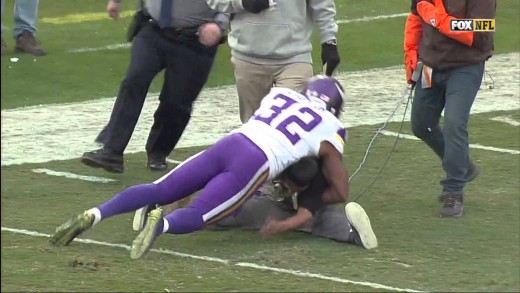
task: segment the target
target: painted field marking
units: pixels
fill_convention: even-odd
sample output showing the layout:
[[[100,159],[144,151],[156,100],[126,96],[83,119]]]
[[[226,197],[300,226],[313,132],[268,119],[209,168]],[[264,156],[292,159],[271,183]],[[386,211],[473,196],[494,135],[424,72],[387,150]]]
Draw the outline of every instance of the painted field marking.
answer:
[[[1,110],[2,134],[2,151],[1,162],[2,166],[29,163],[42,163],[57,160],[78,159],[86,150],[100,148],[93,140],[108,121],[116,97],[109,97],[83,102],[41,105]],[[344,86],[348,94],[345,106],[346,112],[341,116],[341,120],[347,128],[384,123],[400,101],[402,92],[405,85],[403,69],[399,66],[390,67],[348,72],[339,72],[335,76]],[[211,145],[231,130],[241,125],[235,86],[229,85],[204,89],[195,103],[192,118],[179,142],[177,148]],[[480,90],[471,111],[471,115],[495,111],[508,111],[520,109],[520,85],[517,78],[520,73],[520,53],[497,54],[487,62],[486,67],[495,77],[496,84],[493,90],[484,88]],[[157,93],[150,93],[146,99],[140,118],[124,154],[143,152],[153,121],[153,115],[159,103]],[[402,122],[402,108],[390,122]],[[404,121],[410,121],[409,110]]]
[[[501,122],[509,124],[513,126],[520,126],[520,122],[507,116],[498,116],[490,119],[490,120],[494,121]]]
[[[39,168],[41,169],[33,169],[32,172],[45,174],[47,175],[54,176],[63,177],[71,179],[75,179],[99,183],[106,183],[110,182],[117,181],[117,180],[104,177],[92,176],[80,175],[68,172],[56,171],[44,168]]]
[[[501,148],[486,146],[478,144],[469,144],[469,147],[475,149],[479,149],[497,152],[513,154],[520,154],[520,150],[514,150]],[[398,136],[406,139],[415,140],[420,140],[416,137],[411,135],[405,134],[400,134],[396,132],[384,130],[380,132],[382,133],[381,134],[389,136],[394,136],[394,137]]]
[[[61,18],[48,19],[46,22],[59,24],[67,22],[63,21],[72,21],[77,22],[97,20],[102,20],[108,17],[105,13],[93,13],[83,16],[82,18],[82,14],[77,14],[73,15],[65,16]],[[97,47],[87,47],[81,48],[71,49],[66,52],[70,53],[80,53],[100,51],[110,50],[127,49],[131,47],[131,43],[118,43],[109,45]],[[404,17],[410,13],[401,13],[399,14],[382,15],[374,16],[368,16],[360,18],[352,19],[348,19],[338,20],[336,24],[344,24],[364,22],[368,22],[378,20],[390,19]]]
[[[181,164],[183,161],[174,160],[172,159],[166,158],[166,161],[173,164]]]
[[[95,21],[107,20],[114,21],[110,19],[107,12],[94,12],[92,13],[88,13],[70,14],[58,17],[45,17],[39,20],[41,22],[51,24],[70,24],[86,22]],[[121,11],[119,14],[120,18],[124,18],[132,16],[136,12],[131,10]]]
[[[94,12],[92,13],[88,13],[70,14],[58,17],[45,17],[38,21],[45,23],[52,24],[67,24],[87,22],[94,21],[111,20],[108,16],[107,12]],[[337,20],[337,24],[344,24],[362,22],[367,22],[376,20],[380,20],[398,18],[407,16],[410,13],[406,12],[408,13],[404,13],[385,15],[367,16],[359,18],[351,19],[343,19]],[[120,18],[124,18],[132,16],[136,12],[132,10],[127,10],[125,11],[120,11]]]
[[[361,22],[368,22],[376,20],[390,19],[404,17],[408,16],[409,13],[401,13],[397,14],[384,15],[372,16],[368,16],[360,18],[352,19],[348,19],[338,20],[337,23],[340,24],[356,23]]]
[[[73,49],[67,51],[67,53],[79,53],[92,52],[108,50],[128,49],[131,47],[131,43],[118,43],[116,44],[109,45],[98,47],[89,47]]]
[[[152,252],[199,260],[212,262],[235,266],[286,274],[295,276],[326,280],[340,283],[358,285],[378,289],[401,292],[425,292],[412,289],[394,287],[377,283],[362,281],[355,281],[336,277],[332,277],[320,274],[295,270],[272,267],[248,262],[233,262],[229,260],[220,258],[182,253],[167,249],[160,248],[149,250]],[[82,243],[119,248],[130,250],[130,246],[123,244],[105,242],[89,239],[76,238],[74,241]],[[50,237],[51,235],[35,231],[5,227],[1,227],[1,231],[11,232],[17,234],[40,237]]]

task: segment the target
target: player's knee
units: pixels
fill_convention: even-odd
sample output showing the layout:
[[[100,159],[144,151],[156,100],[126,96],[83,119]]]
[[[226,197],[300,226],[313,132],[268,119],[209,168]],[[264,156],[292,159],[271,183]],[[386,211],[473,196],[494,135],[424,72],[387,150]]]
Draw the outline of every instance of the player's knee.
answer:
[[[146,184],[149,189],[149,196],[153,197],[156,202],[156,204],[161,205],[166,205],[171,203],[172,202],[170,194],[170,191],[166,184],[161,184],[149,183],[151,184]]]

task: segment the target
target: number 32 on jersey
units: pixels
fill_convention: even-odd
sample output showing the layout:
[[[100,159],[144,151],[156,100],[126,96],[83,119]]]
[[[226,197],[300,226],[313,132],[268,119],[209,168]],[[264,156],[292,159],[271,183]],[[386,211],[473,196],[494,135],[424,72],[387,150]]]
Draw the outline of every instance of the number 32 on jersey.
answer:
[[[298,132],[310,132],[322,121],[322,117],[309,107],[301,106],[295,111],[282,111],[296,104],[297,102],[289,97],[280,94],[273,97],[273,100],[280,100],[283,102],[279,105],[273,105],[270,109],[271,111],[269,116],[268,113],[257,113],[254,119],[261,121],[274,127],[285,135],[294,146],[301,138]],[[265,117],[261,114],[267,114]]]

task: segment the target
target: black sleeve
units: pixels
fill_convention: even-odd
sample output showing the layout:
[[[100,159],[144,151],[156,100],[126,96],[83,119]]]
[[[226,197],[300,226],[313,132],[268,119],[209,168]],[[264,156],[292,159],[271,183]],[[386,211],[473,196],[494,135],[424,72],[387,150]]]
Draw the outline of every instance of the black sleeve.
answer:
[[[328,185],[328,183],[322,171],[318,173],[312,180],[308,188],[305,190],[299,193],[297,198],[298,206],[304,207],[308,210],[313,214],[323,207],[324,205],[322,201],[322,196],[324,192]]]
[[[411,0],[411,11],[413,14],[417,14],[417,2],[419,1],[415,0]]]

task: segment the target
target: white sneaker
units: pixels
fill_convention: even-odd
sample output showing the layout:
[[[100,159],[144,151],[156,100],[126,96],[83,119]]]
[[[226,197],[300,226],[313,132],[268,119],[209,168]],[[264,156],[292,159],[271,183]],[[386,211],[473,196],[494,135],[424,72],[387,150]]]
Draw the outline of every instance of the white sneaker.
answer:
[[[133,220],[133,226],[132,226],[134,231],[139,231],[143,230],[145,224],[148,216],[148,213],[152,210],[156,208],[156,205],[147,205],[135,211],[134,217]]]
[[[378,246],[377,238],[371,226],[369,218],[364,209],[358,204],[354,202],[348,202],[345,207],[345,212],[348,219],[353,229],[357,231],[362,244],[364,248],[368,249],[372,249]]]

